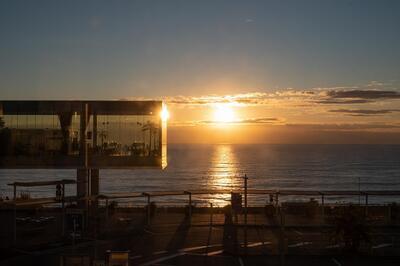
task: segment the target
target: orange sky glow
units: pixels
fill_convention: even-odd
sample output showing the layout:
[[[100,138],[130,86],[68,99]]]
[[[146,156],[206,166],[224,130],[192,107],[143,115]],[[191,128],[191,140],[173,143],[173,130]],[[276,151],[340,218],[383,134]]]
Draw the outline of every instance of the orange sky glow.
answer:
[[[400,143],[400,110],[399,106],[400,94],[397,90],[389,90],[386,83],[371,82],[363,86],[355,87],[315,88],[306,90],[286,89],[281,89],[270,93],[260,92],[220,95],[186,96],[164,97],[163,100],[167,103],[170,115],[169,120],[169,142],[174,143],[307,143]]]

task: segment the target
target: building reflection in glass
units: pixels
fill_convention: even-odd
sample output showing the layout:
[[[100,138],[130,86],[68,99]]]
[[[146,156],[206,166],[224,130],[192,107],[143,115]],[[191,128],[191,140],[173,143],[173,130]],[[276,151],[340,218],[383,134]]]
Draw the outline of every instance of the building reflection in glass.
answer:
[[[161,120],[162,102],[154,101],[0,101],[0,167],[20,168],[63,167],[69,168],[86,167],[103,168],[136,167],[153,167],[166,166],[166,121]]]

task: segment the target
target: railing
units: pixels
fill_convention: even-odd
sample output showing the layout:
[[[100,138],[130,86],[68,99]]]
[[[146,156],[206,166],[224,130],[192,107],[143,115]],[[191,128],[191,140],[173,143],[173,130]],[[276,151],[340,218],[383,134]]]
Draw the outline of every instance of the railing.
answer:
[[[343,196],[356,197],[354,196],[364,197],[364,204],[369,205],[369,196],[384,197],[392,196],[396,197],[400,197],[400,190],[366,190],[362,191],[346,190],[323,190],[319,191],[309,190],[273,190],[251,189],[247,190],[248,195],[260,196],[265,195],[273,196],[273,200],[275,204],[279,204],[279,197],[286,196],[295,196],[320,197],[322,206],[325,202],[326,197]],[[224,189],[220,190],[193,190],[163,191],[137,192],[125,193],[103,194],[78,199],[77,197],[68,197],[69,201],[86,200],[92,201],[99,200],[103,200],[107,201],[112,200],[138,198],[142,198],[148,200],[154,198],[180,196],[187,196],[189,201],[193,200],[193,196],[214,195],[227,195],[233,193],[244,193],[244,189],[236,190],[231,190]],[[12,200],[0,202],[0,204],[23,206],[58,203],[59,202],[56,198],[51,197],[47,198],[43,198],[37,199],[33,198],[25,200]]]

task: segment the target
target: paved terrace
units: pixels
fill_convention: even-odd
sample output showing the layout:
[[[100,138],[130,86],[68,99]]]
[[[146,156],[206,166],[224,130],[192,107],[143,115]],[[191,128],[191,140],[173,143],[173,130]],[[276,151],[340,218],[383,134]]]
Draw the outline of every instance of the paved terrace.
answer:
[[[244,214],[239,214],[237,218],[224,208],[193,208],[190,214],[188,208],[159,207],[150,212],[150,208],[107,208],[103,206],[98,209],[94,220],[91,212],[90,233],[75,241],[69,236],[61,237],[61,217],[60,208],[40,208],[33,212],[28,210],[32,207],[60,203],[55,198],[3,201],[1,215],[7,215],[7,210],[15,210],[16,217],[21,221],[17,225],[16,243],[12,249],[7,249],[8,255],[2,258],[1,265],[34,265],[39,262],[43,265],[59,265],[60,257],[80,254],[94,260],[104,261],[105,250],[130,250],[130,260],[133,265],[202,265],[206,264],[219,265],[250,265],[266,263],[279,266],[284,261],[286,265],[297,265],[301,261],[310,265],[374,265],[379,261],[381,265],[398,265],[399,261],[397,257],[400,252],[400,242],[399,217],[393,217],[393,206],[368,206],[364,204],[351,207],[353,212],[365,217],[368,225],[370,239],[361,243],[360,251],[364,256],[355,258],[343,254],[343,240],[337,239],[333,217],[345,207],[338,207],[317,205],[316,211],[311,213],[302,207],[290,208],[283,203],[264,207],[249,207],[247,225],[244,224]],[[400,196],[400,191],[338,191],[248,190],[248,194],[263,195],[272,194],[276,196],[285,195],[320,196],[322,203],[325,195],[341,195],[364,196],[367,205],[369,195]],[[88,200],[108,201],[121,198],[147,198],[148,202],[168,196],[187,195],[184,205],[188,205],[190,198],[197,195],[231,193],[225,190],[205,191],[177,191],[100,195],[96,198],[88,198]],[[54,217],[54,221],[35,225],[25,225],[23,218],[36,217]],[[77,198],[65,198],[65,202],[74,203]]]
[[[354,263],[354,258],[342,254],[343,242],[334,240],[335,232],[334,228],[323,225],[318,225],[319,217],[309,217],[302,215],[286,214],[282,224],[280,215],[266,216],[262,209],[251,209],[248,216],[249,224],[246,228],[243,224],[243,216],[238,217],[238,224],[234,222],[234,217],[224,213],[222,209],[203,209],[194,212],[191,219],[182,212],[165,208],[160,208],[154,214],[148,226],[145,212],[137,212],[127,209],[120,209],[111,214],[104,231],[98,232],[97,236],[88,237],[74,243],[70,238],[60,242],[54,242],[50,245],[25,246],[20,242],[13,256],[3,260],[1,265],[34,265],[39,262],[43,265],[58,265],[61,256],[83,255],[95,260],[104,261],[105,250],[131,250],[130,259],[132,265],[204,265],[208,264],[217,265],[251,265],[265,263],[269,265],[280,265],[281,261],[286,259],[286,265],[298,265],[299,260],[305,262],[309,265],[348,265],[349,261],[353,265],[376,265],[377,261],[381,261],[382,265],[399,265],[397,257],[400,252],[400,232],[398,226],[379,226],[371,227],[371,240],[362,244],[360,250],[361,254],[371,259],[359,258]],[[46,231],[38,232],[38,238],[46,237]],[[247,249],[245,246],[247,238]]]

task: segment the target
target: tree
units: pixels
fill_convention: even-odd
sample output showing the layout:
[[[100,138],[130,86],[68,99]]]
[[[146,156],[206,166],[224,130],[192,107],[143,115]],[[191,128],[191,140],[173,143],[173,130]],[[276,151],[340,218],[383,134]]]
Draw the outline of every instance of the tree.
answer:
[[[341,213],[336,217],[335,222],[335,226],[334,239],[338,242],[344,243],[344,247],[345,251],[351,253],[358,252],[362,242],[370,243],[370,236],[368,228],[366,224],[365,217],[358,211],[352,206],[349,206]]]

